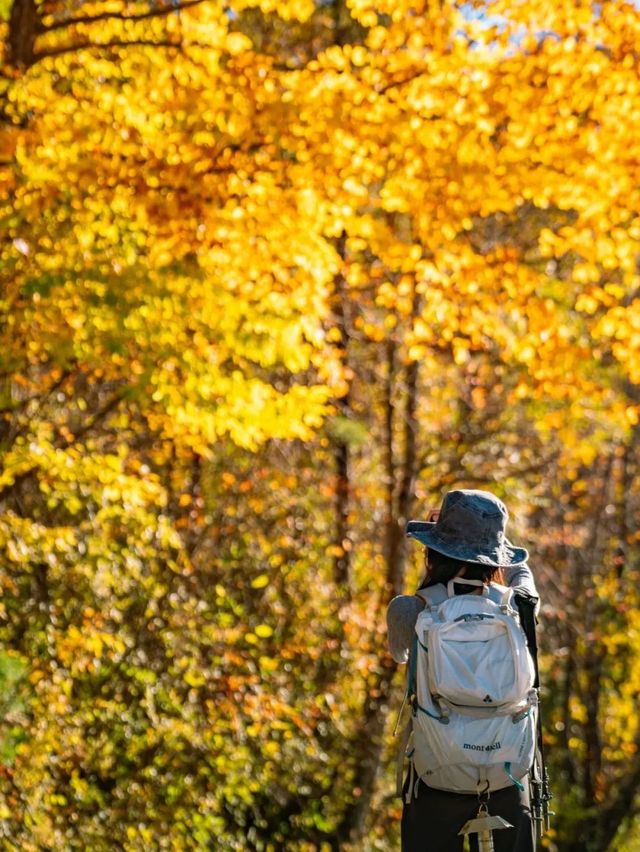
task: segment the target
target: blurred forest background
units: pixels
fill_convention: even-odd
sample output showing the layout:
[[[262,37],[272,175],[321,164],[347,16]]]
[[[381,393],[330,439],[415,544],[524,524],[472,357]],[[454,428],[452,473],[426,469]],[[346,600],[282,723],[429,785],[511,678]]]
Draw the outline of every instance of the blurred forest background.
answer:
[[[561,852],[640,850],[639,595],[640,459],[640,11],[623,0],[172,0],[0,0],[0,590],[0,847],[9,850],[397,850],[400,805],[394,795],[392,726],[401,701],[404,674],[387,656],[383,613],[391,596],[416,587],[423,555],[403,538],[404,522],[439,504],[443,491],[454,486],[489,487],[512,508],[511,539],[528,547],[541,593],[546,740],[557,815],[544,847]]]

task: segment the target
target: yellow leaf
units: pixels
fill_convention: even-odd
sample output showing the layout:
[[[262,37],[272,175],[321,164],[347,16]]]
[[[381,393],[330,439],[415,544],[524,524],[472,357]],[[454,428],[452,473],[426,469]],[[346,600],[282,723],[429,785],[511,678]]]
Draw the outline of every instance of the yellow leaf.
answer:
[[[229,53],[236,55],[248,51],[252,49],[252,42],[247,36],[239,32],[230,32],[225,39],[225,46]]]

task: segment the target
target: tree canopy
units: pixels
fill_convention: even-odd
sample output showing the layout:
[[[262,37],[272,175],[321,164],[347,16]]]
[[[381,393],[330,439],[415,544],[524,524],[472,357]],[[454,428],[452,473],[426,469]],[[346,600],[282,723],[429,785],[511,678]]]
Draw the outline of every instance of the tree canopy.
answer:
[[[388,849],[397,846],[399,803],[393,796],[393,723],[404,678],[385,652],[384,610],[392,595],[412,590],[421,573],[421,554],[407,548],[403,527],[456,486],[489,488],[512,509],[511,538],[528,545],[542,599],[543,709],[558,814],[545,848],[567,851],[635,848],[640,774],[638,579],[640,368],[640,151],[639,12],[634,2],[575,0],[381,0],[251,1],[0,0],[0,589],[0,677],[5,693],[0,742],[0,835],[8,849]]]

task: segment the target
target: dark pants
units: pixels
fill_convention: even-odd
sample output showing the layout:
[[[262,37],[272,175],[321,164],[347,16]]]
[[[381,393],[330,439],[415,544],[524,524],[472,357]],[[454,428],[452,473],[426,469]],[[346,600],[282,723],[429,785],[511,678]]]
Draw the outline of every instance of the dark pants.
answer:
[[[476,817],[479,803],[476,795],[453,793],[429,788],[420,780],[417,799],[412,796],[410,804],[404,804],[401,827],[402,852],[463,852],[463,837],[457,834],[467,821]],[[495,852],[533,852],[535,845],[529,807],[528,792],[520,793],[514,785],[492,793],[487,803],[489,815],[503,817],[513,828],[496,830],[493,834]],[[477,852],[477,836],[472,836],[471,851]]]

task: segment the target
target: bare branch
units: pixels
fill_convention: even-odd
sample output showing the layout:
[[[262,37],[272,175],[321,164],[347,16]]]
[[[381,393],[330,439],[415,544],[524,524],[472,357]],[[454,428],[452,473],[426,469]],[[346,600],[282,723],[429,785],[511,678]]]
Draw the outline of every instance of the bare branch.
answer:
[[[84,424],[62,442],[59,446],[66,448],[73,444],[93,428],[96,424],[105,419],[108,414],[120,404],[124,398],[126,393],[130,386],[124,385],[98,409],[95,413],[90,416]],[[16,491],[22,483],[38,472],[39,466],[35,464],[15,476],[14,480],[0,490],[0,502]]]
[[[165,16],[174,12],[178,12],[201,4],[208,0],[183,0],[185,1],[175,5],[169,5],[158,9],[154,9],[138,15],[127,15],[111,12],[106,12],[93,16],[83,16],[57,21],[49,25],[40,24],[38,28],[38,32],[43,34],[70,27],[81,24],[90,24],[106,20],[117,20],[125,22],[136,22],[155,17]]]
[[[73,437],[69,439],[68,444],[75,442],[89,431],[100,421],[104,420],[108,414],[121,403],[130,387],[129,385],[123,385],[119,390],[98,409],[95,413],[91,415],[83,425],[73,433]]]
[[[181,49],[183,46],[181,42],[171,41],[164,41],[142,40],[131,41],[121,40],[115,40],[104,44],[88,42],[64,46],[63,47],[40,51],[34,54],[34,63],[43,59],[84,50],[107,50],[112,48],[138,46],[152,47],[157,48],[161,47],[168,48]]]

